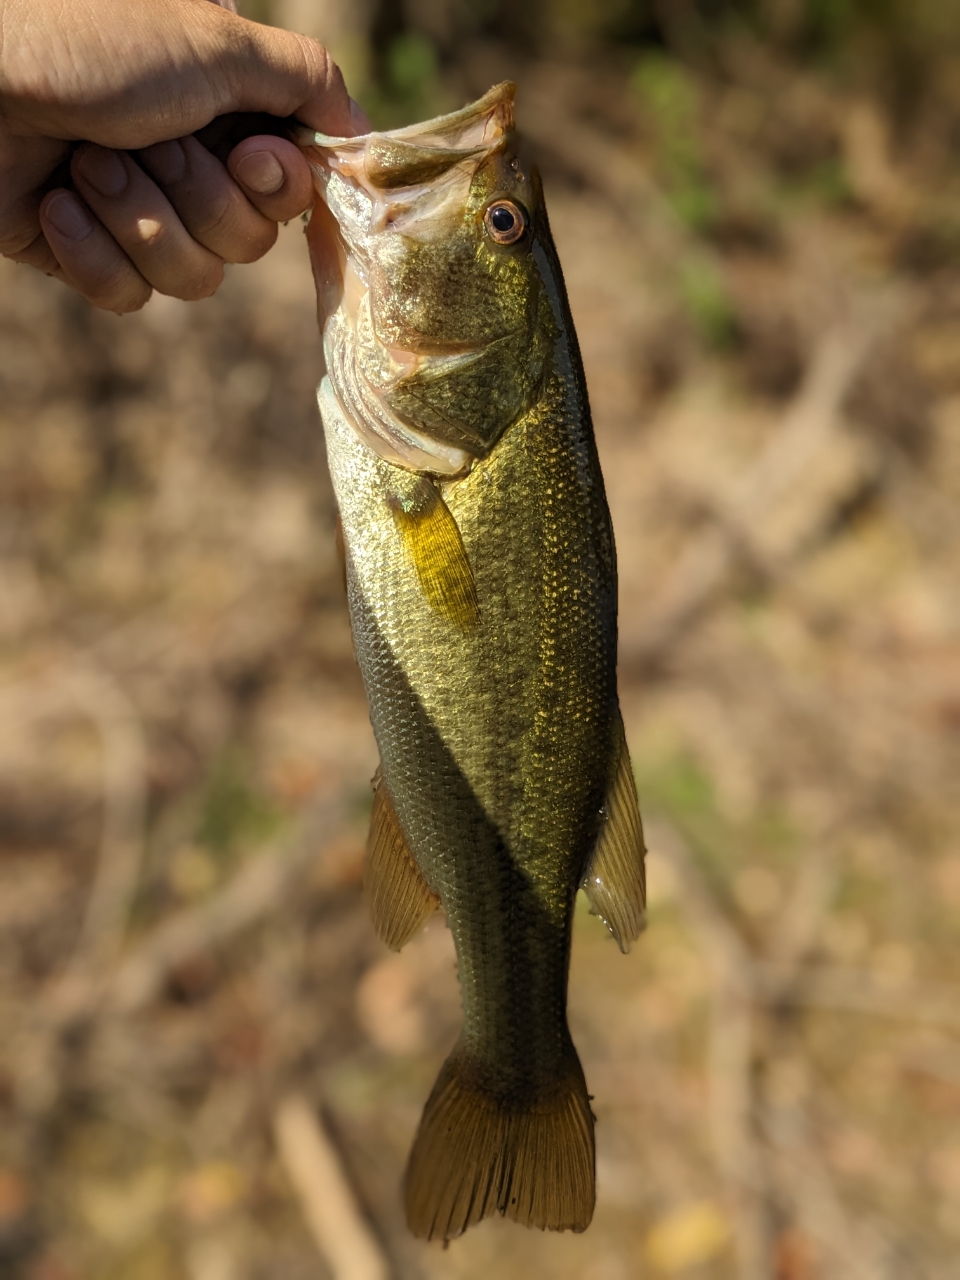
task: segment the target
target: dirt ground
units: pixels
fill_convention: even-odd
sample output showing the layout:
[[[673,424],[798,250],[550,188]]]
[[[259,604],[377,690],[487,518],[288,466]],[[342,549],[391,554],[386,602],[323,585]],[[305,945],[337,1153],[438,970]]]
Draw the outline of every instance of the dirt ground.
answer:
[[[359,891],[375,749],[352,649],[334,541],[334,510],[314,398],[322,359],[302,228],[291,224],[261,264],[232,269],[216,298],[190,305],[157,296],[135,317],[104,316],[29,269],[0,261],[0,1275],[11,1280],[302,1280],[336,1274],[310,1227],[310,1200],[282,1138],[284,1108],[305,1100],[372,1237],[382,1274],[409,1280],[690,1278],[694,1280],[948,1280],[960,1255],[960,991],[953,971],[960,920],[960,272],[955,209],[959,175],[935,146],[899,149],[881,107],[745,47],[723,83],[652,56],[636,70],[586,59],[526,62],[497,45],[476,45],[442,89],[451,103],[515,75],[521,124],[538,156],[582,347],[620,556],[621,694],[649,839],[650,928],[626,958],[585,909],[577,917],[569,1009],[598,1119],[598,1209],[587,1234],[551,1236],[490,1220],[444,1250],[407,1236],[398,1187],[419,1111],[460,1022],[452,947],[441,919],[396,956],[376,942]],[[336,1275],[363,1280],[355,1256]]]

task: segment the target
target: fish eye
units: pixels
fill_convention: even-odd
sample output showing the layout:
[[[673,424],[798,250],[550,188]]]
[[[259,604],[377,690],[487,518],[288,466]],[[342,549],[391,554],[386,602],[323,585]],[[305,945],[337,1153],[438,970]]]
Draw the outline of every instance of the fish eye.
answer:
[[[487,209],[484,216],[485,227],[490,237],[498,244],[509,245],[516,243],[526,232],[528,221],[525,209],[509,200],[499,200],[492,203]]]

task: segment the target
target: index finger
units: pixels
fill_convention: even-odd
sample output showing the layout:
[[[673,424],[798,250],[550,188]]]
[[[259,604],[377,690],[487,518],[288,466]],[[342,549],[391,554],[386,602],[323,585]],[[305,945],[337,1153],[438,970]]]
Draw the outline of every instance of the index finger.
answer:
[[[44,138],[20,138],[8,136],[0,138],[0,254],[14,258],[30,249],[40,234],[39,206],[45,189],[57,167],[69,154],[68,144],[57,140]]]

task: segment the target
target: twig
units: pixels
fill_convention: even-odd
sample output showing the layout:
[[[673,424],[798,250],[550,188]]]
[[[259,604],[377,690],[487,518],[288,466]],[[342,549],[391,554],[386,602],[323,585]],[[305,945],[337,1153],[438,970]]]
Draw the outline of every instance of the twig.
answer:
[[[106,973],[120,951],[138,881],[145,843],[146,751],[141,720],[135,705],[109,670],[90,656],[74,654],[55,667],[0,688],[6,724],[14,717],[25,719],[64,715],[71,700],[96,727],[102,744],[103,818],[97,866],[74,953],[59,981],[60,989],[53,1002],[67,1008],[91,980]]]
[[[71,978],[59,977],[45,999],[24,1009],[21,1025],[8,1030],[10,1040],[18,1042],[17,1060],[29,1065],[27,1072],[17,1078],[15,1087],[21,1106],[36,1116],[48,1114],[57,1103],[66,1069],[76,1069],[65,1049],[65,1031],[96,1019],[97,1034],[104,1034],[113,1023],[107,1015],[122,1018],[141,1010],[160,993],[170,973],[178,964],[222,942],[277,908],[300,874],[311,864],[343,823],[345,806],[342,798],[319,797],[292,837],[257,854],[219,893],[198,906],[184,910],[156,928],[114,971],[78,970]],[[330,867],[331,879],[338,871]]]
[[[758,963],[751,957],[697,869],[683,839],[673,826],[661,819],[647,824],[651,844],[668,858],[681,884],[679,897],[703,953],[713,986],[708,1062],[713,1130],[720,1166],[736,1193],[738,1246],[742,1274],[766,1278],[773,1272],[769,1219],[764,1203],[774,1189],[763,1177],[768,1161],[753,1123],[759,1119],[766,1139],[785,1168],[776,1181],[804,1228],[855,1280],[885,1280],[889,1273],[889,1242],[870,1224],[849,1219],[828,1170],[810,1142],[806,1112],[798,1100],[783,1105],[771,1096],[759,1097],[752,1081],[750,1006],[757,1004],[816,1004],[896,1017],[912,1017],[960,1027],[960,998],[947,991],[934,998],[906,992],[899,998],[881,990],[872,974],[830,968],[802,969],[802,961],[815,937],[816,924],[832,883],[826,858],[799,890],[792,909],[801,918],[785,952],[790,961],[776,965]],[[765,1065],[768,1076],[774,1063],[768,1058]]]
[[[639,232],[657,258],[674,264],[682,254],[687,262],[691,254],[706,258],[714,257],[706,245],[698,244],[677,215],[665,193],[650,174],[637,153],[612,139],[609,131],[597,129],[564,106],[565,102],[577,102],[582,96],[582,79],[569,69],[545,64],[530,68],[524,82],[519,121],[523,133],[547,151],[558,155],[567,169],[611,200],[628,226]],[[558,82],[563,84],[565,92],[558,92]]]
[[[146,755],[143,730],[138,711],[117,682],[106,670],[86,662],[63,673],[64,682],[98,728],[103,749],[103,821],[100,854],[78,942],[66,977],[92,970],[102,972],[114,959],[120,949],[139,878],[143,852],[146,797]]]
[[[765,1201],[764,1157],[753,1126],[752,1014],[754,983],[752,959],[700,875],[679,832],[662,819],[648,825],[650,845],[667,857],[679,879],[681,891],[679,896],[705,960],[712,987],[708,1056],[711,1120],[716,1158],[727,1183],[735,1217],[735,1231],[741,1280],[767,1280],[772,1273],[771,1220]]]
[[[779,429],[734,496],[730,513],[748,524],[765,514],[787,493],[798,473],[830,439],[837,427],[837,416],[869,352],[893,320],[896,312],[893,304],[888,300],[885,306],[875,307],[869,315],[862,312],[841,322],[824,334],[814,351],[805,377],[793,401],[782,418]]]
[[[842,322],[826,333],[815,350],[805,378],[778,431],[724,509],[719,530],[715,528],[694,540],[680,559],[658,601],[653,602],[644,629],[621,650],[621,664],[625,667],[642,667],[655,661],[699,616],[721,591],[740,551],[763,564],[761,522],[790,489],[799,473],[826,447],[839,428],[839,412],[867,356],[881,334],[887,331],[902,308],[889,301],[864,315]],[[779,555],[779,570],[788,565],[803,548],[800,544]],[[821,528],[828,520],[829,512],[817,519]]]
[[[784,993],[796,979],[804,963],[817,945],[821,928],[833,898],[838,874],[836,860],[827,833],[823,832],[801,859],[798,880],[789,901],[777,922],[776,930],[770,941],[770,950],[774,954]],[[770,987],[767,998],[775,997],[778,993]]]
[[[158,994],[170,972],[180,963],[254,923],[277,906],[301,871],[311,862],[344,822],[344,803],[341,796],[319,798],[293,837],[259,853],[216,895],[200,905],[185,910],[159,926],[121,965],[111,984],[108,1002],[113,1013],[130,1014],[148,1003]]]
[[[382,1250],[364,1218],[335,1146],[314,1110],[300,1094],[291,1094],[280,1101],[273,1115],[273,1130],[281,1158],[299,1199],[306,1220],[317,1247],[329,1264],[334,1280],[388,1280],[389,1267]]]
[[[912,1021],[953,1030],[960,1030],[960,991],[945,989],[931,993],[929,987],[892,991],[885,989],[877,976],[869,971],[819,965],[797,970],[776,965],[756,965],[757,996],[767,1002],[801,1006],[813,1006],[898,1020]]]
[[[851,1221],[836,1190],[830,1171],[815,1149],[810,1139],[806,1110],[798,1100],[786,1104],[775,1101],[768,1096],[759,1111],[765,1135],[777,1154],[783,1169],[779,1181],[805,1232],[821,1245],[844,1275],[854,1280],[885,1280],[889,1270],[886,1265],[887,1241],[868,1223]]]
[[[782,1000],[784,993],[802,999],[807,984],[796,976],[805,948],[799,935],[791,964],[759,965],[751,956],[701,876],[682,837],[670,824],[660,820],[648,824],[650,844],[667,856],[681,884],[681,900],[704,955],[713,989],[708,1066],[710,1078],[710,1111],[719,1164],[729,1182],[736,1209],[736,1233],[741,1275],[766,1280],[773,1270],[771,1195],[767,1155],[754,1125],[759,1118],[766,1139],[791,1169],[777,1181],[805,1230],[845,1266],[845,1274],[867,1280],[882,1276],[886,1243],[871,1227],[850,1221],[827,1173],[810,1143],[804,1109],[797,1101],[788,1106],[760,1097],[754,1086],[750,1009],[757,1003]],[[818,873],[806,891],[812,896],[820,878]]]
[[[960,542],[960,506],[942,490],[934,485],[902,447],[888,440],[882,447],[885,479],[895,509],[902,517],[907,526],[927,542],[939,548]]]

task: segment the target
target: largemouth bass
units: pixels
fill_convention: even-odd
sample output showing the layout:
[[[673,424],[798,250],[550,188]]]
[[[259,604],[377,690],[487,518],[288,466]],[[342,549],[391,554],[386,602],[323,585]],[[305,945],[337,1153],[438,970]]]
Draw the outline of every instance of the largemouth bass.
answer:
[[[315,211],[316,229],[332,214],[340,237],[339,303],[325,325],[326,376],[318,394],[342,527],[350,616],[382,764],[376,778],[366,880],[375,926],[386,943],[399,949],[439,904],[455,940],[464,1011],[464,1028],[426,1104],[404,1179],[408,1223],[416,1236],[450,1238],[495,1211],[539,1228],[584,1230],[594,1209],[594,1116],[565,1015],[574,900],[581,886],[624,950],[641,929],[644,904],[643,844],[636,794],[616,695],[616,557],[577,343],[537,175],[520,151],[513,125],[513,87],[505,83],[468,108],[418,126],[351,139],[306,137],[324,206]]]

